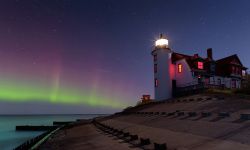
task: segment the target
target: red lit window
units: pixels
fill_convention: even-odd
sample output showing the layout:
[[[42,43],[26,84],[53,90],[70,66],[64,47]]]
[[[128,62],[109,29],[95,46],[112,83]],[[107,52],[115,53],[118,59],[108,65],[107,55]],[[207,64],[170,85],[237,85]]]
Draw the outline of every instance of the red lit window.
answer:
[[[182,71],[182,64],[178,64],[178,73],[181,73]]]
[[[153,55],[154,61],[154,62],[157,61],[157,55]]]
[[[154,64],[154,73],[157,73],[157,64]]]
[[[198,69],[203,69],[203,62],[198,62]]]
[[[155,79],[155,87],[158,87],[158,79]]]

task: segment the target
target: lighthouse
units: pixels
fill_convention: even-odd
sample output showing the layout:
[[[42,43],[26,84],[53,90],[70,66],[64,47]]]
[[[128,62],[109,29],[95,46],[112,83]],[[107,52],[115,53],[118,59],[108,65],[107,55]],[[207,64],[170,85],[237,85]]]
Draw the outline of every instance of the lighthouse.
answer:
[[[153,62],[154,66],[153,71],[154,69],[154,87],[155,99],[158,100],[164,100],[168,99],[172,97],[172,78],[174,71],[173,69],[172,71],[172,63],[171,61],[172,51],[169,47],[168,39],[161,34],[159,39],[155,41],[155,44],[153,49],[151,53],[153,57]]]

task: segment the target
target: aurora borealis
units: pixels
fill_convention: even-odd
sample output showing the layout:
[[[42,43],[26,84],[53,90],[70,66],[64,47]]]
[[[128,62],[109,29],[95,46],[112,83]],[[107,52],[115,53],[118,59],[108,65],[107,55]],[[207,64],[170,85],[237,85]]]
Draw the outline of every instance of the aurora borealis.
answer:
[[[52,103],[56,103],[75,104],[80,104],[94,106],[107,106],[115,108],[124,108],[126,105],[119,102],[115,101],[115,98],[109,97],[105,97],[102,95],[98,95],[98,93],[93,93],[89,92],[93,95],[88,94],[87,91],[79,92],[81,91],[75,92],[78,90],[76,89],[62,89],[57,86],[57,85],[50,87],[40,87],[37,85],[25,85],[25,83],[17,84],[17,82],[7,81],[5,84],[5,81],[1,81],[2,85],[0,87],[1,92],[0,95],[0,99],[2,100],[18,102],[37,101],[43,101]],[[118,99],[117,96],[116,99]]]
[[[248,60],[249,53],[250,25],[250,2],[245,0],[237,2],[230,0],[215,1],[217,0],[203,1],[194,0],[186,1],[178,0],[174,1],[164,0],[72,0],[1,0],[0,5],[0,113],[78,113],[113,112],[118,111],[128,106],[136,104],[142,94],[153,94],[153,71],[151,51],[155,39],[162,33],[167,35],[170,47],[177,52],[193,55],[195,52],[205,56],[207,48],[213,48],[214,56],[220,58],[236,53],[248,68],[250,64]]]

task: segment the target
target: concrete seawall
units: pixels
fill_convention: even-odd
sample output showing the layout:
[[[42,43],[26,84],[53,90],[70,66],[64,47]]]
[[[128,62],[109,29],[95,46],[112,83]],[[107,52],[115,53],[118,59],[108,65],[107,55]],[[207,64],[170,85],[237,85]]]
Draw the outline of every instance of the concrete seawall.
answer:
[[[101,118],[97,118],[96,120],[110,129],[110,131],[101,130],[94,125],[90,123],[78,126],[73,126],[65,130],[61,130],[42,145],[40,148],[48,150],[61,149],[98,149],[102,150],[119,149],[141,149],[141,147],[130,143],[121,138],[117,138],[117,134],[127,133],[135,135],[138,135],[137,144],[139,144],[141,138],[144,139],[144,144],[150,138],[150,144],[146,146],[150,149],[154,149],[154,143],[166,143],[168,149],[172,150],[176,149],[195,150],[246,150],[250,149],[250,122],[247,117],[242,119],[241,114],[249,114],[250,110],[250,100],[229,96],[222,95],[218,96],[212,95],[196,95],[187,97],[170,100],[172,101],[161,102],[133,108],[129,111]],[[112,131],[116,133],[110,133]]]

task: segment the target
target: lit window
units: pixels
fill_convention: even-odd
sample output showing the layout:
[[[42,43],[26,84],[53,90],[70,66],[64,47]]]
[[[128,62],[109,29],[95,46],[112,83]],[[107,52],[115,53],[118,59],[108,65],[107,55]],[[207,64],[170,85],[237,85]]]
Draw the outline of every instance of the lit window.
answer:
[[[181,73],[182,71],[182,64],[178,64],[178,73]]]
[[[157,55],[153,55],[154,62],[157,61]]]
[[[157,64],[154,64],[154,73],[157,73]]]
[[[158,79],[155,79],[155,87],[158,87]]]
[[[244,70],[242,70],[242,76],[246,76],[246,71]]]
[[[203,62],[198,62],[198,69],[203,69]]]

